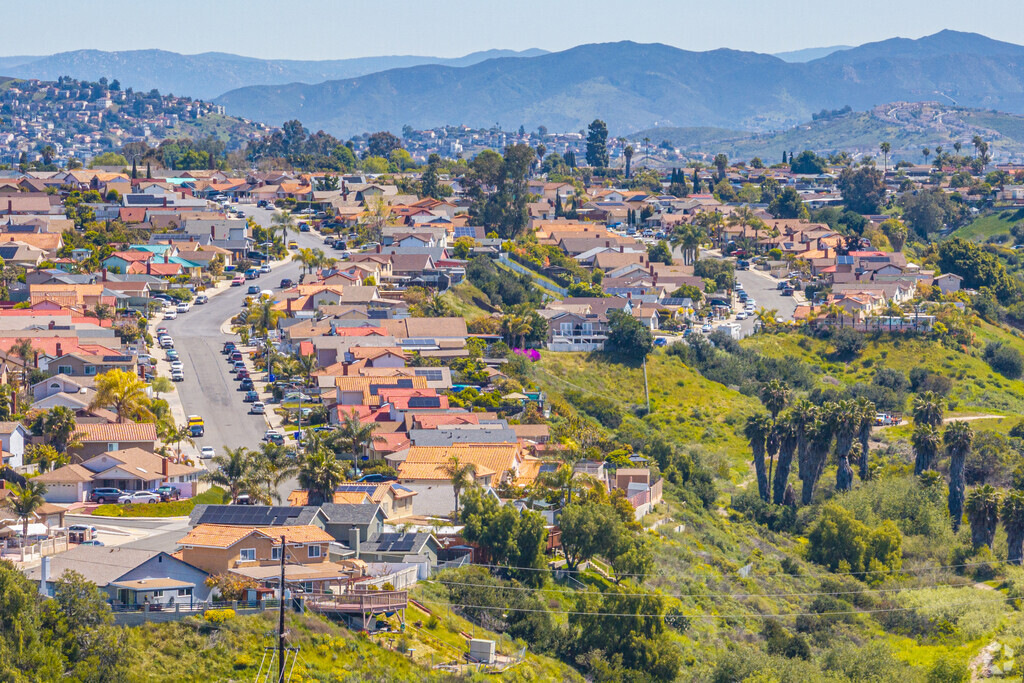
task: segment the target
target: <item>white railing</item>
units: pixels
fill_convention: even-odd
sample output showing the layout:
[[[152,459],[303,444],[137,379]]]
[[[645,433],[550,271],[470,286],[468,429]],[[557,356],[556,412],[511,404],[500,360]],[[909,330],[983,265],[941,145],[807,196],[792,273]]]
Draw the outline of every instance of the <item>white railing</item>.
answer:
[[[0,557],[7,559],[14,559],[15,561],[26,562],[38,560],[43,557],[60,553],[68,550],[68,541],[66,537],[56,537],[58,538],[46,539],[27,546],[10,548],[6,547],[0,550]]]

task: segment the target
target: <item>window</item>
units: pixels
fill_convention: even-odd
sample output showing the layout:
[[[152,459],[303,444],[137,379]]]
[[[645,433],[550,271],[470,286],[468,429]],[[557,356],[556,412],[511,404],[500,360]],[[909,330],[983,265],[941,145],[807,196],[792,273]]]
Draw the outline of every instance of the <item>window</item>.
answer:
[[[322,556],[322,549],[320,545],[309,545],[308,548],[308,558],[318,558]]]
[[[562,335],[569,336],[573,335],[573,323],[569,322],[561,322],[560,325],[560,330]]]
[[[186,597],[192,595],[192,588],[179,588],[176,594],[180,597]]]
[[[240,554],[240,561],[254,561],[256,558],[256,553],[255,548],[247,548],[245,549],[241,549]]]
[[[73,371],[72,366],[68,365],[58,365],[57,370],[58,374],[62,374],[71,375]]]
[[[281,547],[273,547],[271,554],[271,560],[280,561],[281,557]]]
[[[96,375],[96,366],[90,365],[84,367],[84,374],[87,376],[92,376]]]
[[[582,324],[582,331],[584,335],[589,335],[593,334],[593,323],[587,322]]]
[[[119,443],[115,442],[111,442],[107,444],[107,451],[115,451],[119,450]]]
[[[152,594],[154,598],[162,598],[163,596],[163,590],[154,590]]]
[[[308,593],[312,593],[314,590],[314,586],[313,582],[307,581],[308,582],[303,582],[302,586],[304,592]]]

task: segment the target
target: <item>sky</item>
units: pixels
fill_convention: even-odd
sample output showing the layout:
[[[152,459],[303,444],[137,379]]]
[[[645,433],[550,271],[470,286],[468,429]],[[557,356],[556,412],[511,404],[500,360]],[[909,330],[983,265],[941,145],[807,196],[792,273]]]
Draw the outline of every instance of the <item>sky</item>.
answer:
[[[0,55],[42,55],[77,49],[125,50],[158,48],[184,53],[219,51],[263,58],[328,59],[401,54],[453,57],[481,50],[541,48],[555,51],[586,43],[619,41],[658,42],[698,51],[724,47],[770,53],[823,46],[860,44],[896,36],[916,38],[948,28],[980,33],[999,40],[1024,44],[1024,13],[1018,0],[701,0],[371,0],[177,0],[168,3],[147,0],[0,0],[6,25]]]

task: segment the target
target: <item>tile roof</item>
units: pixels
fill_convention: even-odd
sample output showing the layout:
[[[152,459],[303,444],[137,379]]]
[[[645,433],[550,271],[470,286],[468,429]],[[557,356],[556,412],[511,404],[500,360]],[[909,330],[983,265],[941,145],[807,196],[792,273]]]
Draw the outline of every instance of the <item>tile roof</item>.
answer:
[[[80,441],[85,442],[99,441],[114,442],[139,441],[145,442],[157,440],[156,426],[151,423],[140,423],[127,422],[123,423],[100,424],[88,423],[76,423],[76,433]]]
[[[255,527],[199,524],[178,541],[178,545],[187,546],[229,548],[250,535],[256,533],[271,539],[279,539],[283,535],[288,543],[307,543],[330,542],[334,540],[328,533],[316,526],[280,526],[253,528]]]

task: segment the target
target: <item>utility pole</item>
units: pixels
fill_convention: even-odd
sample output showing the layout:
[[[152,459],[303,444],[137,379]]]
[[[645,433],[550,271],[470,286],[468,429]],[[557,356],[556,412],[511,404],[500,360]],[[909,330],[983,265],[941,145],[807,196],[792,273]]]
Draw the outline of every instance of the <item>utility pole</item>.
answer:
[[[280,574],[279,597],[279,609],[278,648],[279,652],[278,663],[278,683],[284,683],[285,679],[284,667],[285,649],[285,567],[286,541],[285,535],[281,535],[281,542]]]

